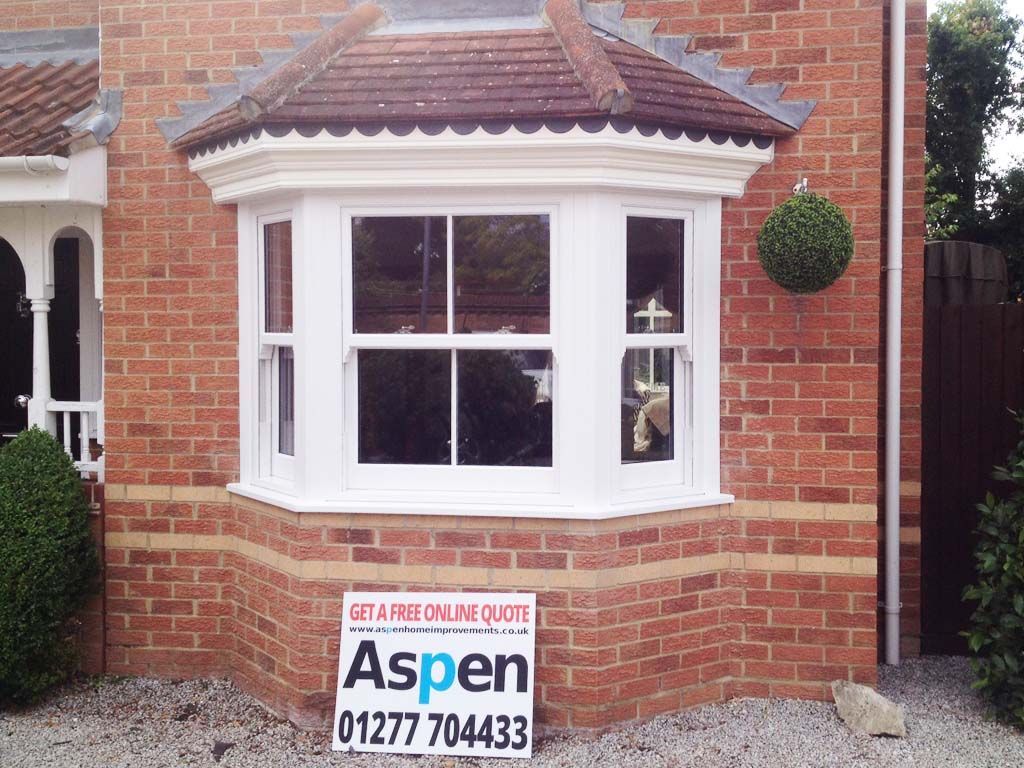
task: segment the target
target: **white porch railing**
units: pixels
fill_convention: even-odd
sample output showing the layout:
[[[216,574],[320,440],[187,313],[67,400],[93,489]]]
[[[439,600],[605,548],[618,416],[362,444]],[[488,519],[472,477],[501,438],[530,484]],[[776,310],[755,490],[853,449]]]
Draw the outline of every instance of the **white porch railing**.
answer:
[[[103,428],[103,401],[83,402],[50,400],[46,407],[47,412],[52,413],[61,421],[63,445],[65,452],[74,459],[74,435],[72,429],[72,414],[78,413],[80,418],[77,440],[80,459],[74,462],[84,478],[95,472],[100,482],[103,482],[104,466],[103,455],[94,461],[91,451],[91,440],[95,439],[98,444],[102,445],[104,441]]]

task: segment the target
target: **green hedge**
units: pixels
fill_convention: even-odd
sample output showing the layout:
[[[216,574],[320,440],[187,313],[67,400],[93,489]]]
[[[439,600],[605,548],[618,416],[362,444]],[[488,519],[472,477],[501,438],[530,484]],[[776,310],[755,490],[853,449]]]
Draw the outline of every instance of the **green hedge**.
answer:
[[[988,701],[999,719],[1024,727],[1024,432],[1022,439],[1011,453],[1004,467],[997,467],[994,474],[995,479],[1012,484],[1012,491],[1003,499],[988,493],[984,503],[977,505],[980,517],[976,531],[978,538],[975,553],[978,582],[964,589],[964,599],[978,602],[972,616],[970,631],[965,633],[970,650],[975,654],[972,664],[977,678],[974,685]],[[1024,429],[1024,419],[1019,419]]]
[[[53,685],[64,680],[75,666],[75,648],[70,621],[97,586],[98,562],[95,546],[88,528],[88,505],[72,461],[48,433],[33,427],[0,449],[0,701],[31,701]]]
[[[811,193],[799,193],[774,209],[765,221],[757,237],[759,259],[768,277],[782,287],[796,293],[810,293],[822,290],[835,282],[846,271],[854,252],[854,241],[851,224],[839,207],[824,197]]]

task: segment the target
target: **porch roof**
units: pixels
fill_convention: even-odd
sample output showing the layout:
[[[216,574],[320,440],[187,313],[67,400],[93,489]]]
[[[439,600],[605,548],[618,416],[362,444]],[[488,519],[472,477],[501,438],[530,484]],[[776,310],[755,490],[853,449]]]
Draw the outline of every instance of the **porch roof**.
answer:
[[[0,158],[32,158],[42,156],[66,157],[79,151],[105,143],[119,122],[121,111],[120,92],[100,89],[99,32],[98,27],[12,31],[0,35]],[[54,164],[29,163],[26,167],[33,171],[51,172],[65,169],[65,162]],[[2,164],[5,171],[14,167],[9,162]]]
[[[45,62],[32,66],[21,63],[0,70],[0,156],[68,155],[70,145],[89,134],[88,129],[68,123],[71,118],[89,107],[99,92],[99,62],[94,60],[83,63],[71,61],[55,64]]]

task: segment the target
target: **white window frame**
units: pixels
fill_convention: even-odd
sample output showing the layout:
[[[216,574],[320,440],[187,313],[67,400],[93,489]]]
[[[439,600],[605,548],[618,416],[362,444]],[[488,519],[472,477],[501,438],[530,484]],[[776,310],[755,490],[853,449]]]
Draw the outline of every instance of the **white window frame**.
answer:
[[[620,217],[621,235],[619,240],[622,257],[618,277],[620,300],[619,306],[624,310],[627,303],[627,220],[632,217],[683,221],[684,232],[682,317],[683,331],[678,333],[629,333],[622,325],[622,311],[620,311],[620,366],[629,350],[670,349],[673,359],[673,458],[669,460],[622,464],[620,451],[619,488],[624,491],[665,486],[680,486],[690,490],[693,485],[692,456],[692,382],[691,367],[692,331],[694,305],[693,284],[693,211],[667,208],[657,208],[623,205]]]
[[[519,494],[557,494],[559,484],[561,389],[558,373],[559,345],[559,229],[561,225],[559,201],[541,198],[534,204],[493,203],[483,204],[465,202],[455,205],[419,204],[372,206],[345,206],[342,211],[342,284],[345,411],[349,416],[345,431],[345,474],[348,489],[370,491],[394,490],[415,492],[432,491]],[[455,286],[453,220],[460,216],[547,215],[549,222],[549,333],[541,334],[487,332],[468,334],[453,334]],[[552,467],[497,467],[457,464],[458,418],[456,355],[460,350],[542,350],[551,352],[553,371],[552,425]],[[353,273],[352,222],[356,217],[444,217],[448,233],[446,261],[448,316],[448,333],[371,334],[355,333],[353,326]],[[452,446],[450,464],[444,465],[365,464],[358,462],[358,351],[383,349],[408,350],[443,350],[452,352],[451,412]]]
[[[281,210],[256,216],[255,222],[256,254],[256,307],[257,311],[256,358],[256,392],[258,436],[257,449],[258,482],[272,488],[290,489],[295,479],[295,456],[281,453],[278,449],[280,444],[280,351],[282,347],[292,348],[296,373],[298,368],[298,360],[295,354],[295,299],[294,278],[296,265],[295,252],[295,222],[292,210]],[[293,310],[291,333],[267,332],[266,327],[266,265],[265,226],[289,221],[292,225],[291,256],[292,260]]]
[[[190,165],[211,187],[216,201],[239,205],[240,481],[229,485],[229,491],[296,512],[457,515],[597,519],[732,502],[719,488],[721,217],[722,197],[740,196],[747,179],[773,156],[772,146],[680,139],[607,129],[593,134],[578,128],[559,134],[543,128],[534,133],[472,134],[342,136],[264,135],[190,159]],[[481,480],[431,488],[397,479],[409,467],[379,465],[382,487],[356,487],[350,464],[357,421],[345,381],[354,374],[350,306],[343,306],[349,271],[343,268],[343,215],[356,211],[388,213],[436,211],[444,214],[537,212],[553,207],[551,350],[554,356],[553,485],[502,491],[493,484],[493,472],[545,474],[546,467],[459,467],[462,478],[480,474]],[[626,345],[624,316],[625,223],[627,213],[690,217],[684,267],[691,269],[686,313],[693,316],[683,335],[691,361],[680,367],[683,412],[676,438],[682,440],[683,481],[642,465],[621,465],[621,365]],[[295,381],[295,455],[291,480],[261,473],[259,451],[259,258],[259,218],[289,214],[293,224],[293,257]],[[464,342],[478,348],[529,348],[539,343],[533,334],[473,334]],[[380,343],[402,348],[430,343],[405,334]],[[637,340],[645,346],[662,342],[653,333]],[[681,349],[679,336],[664,340]]]

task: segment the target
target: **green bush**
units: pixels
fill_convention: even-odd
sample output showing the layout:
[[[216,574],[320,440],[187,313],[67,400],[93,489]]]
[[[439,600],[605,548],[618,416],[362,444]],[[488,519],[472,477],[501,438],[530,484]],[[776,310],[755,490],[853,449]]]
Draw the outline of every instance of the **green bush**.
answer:
[[[1004,499],[988,493],[984,503],[976,505],[981,517],[976,530],[978,538],[975,554],[978,582],[964,589],[964,599],[978,602],[972,616],[970,631],[965,633],[970,650],[975,654],[972,664],[977,679],[974,685],[989,702],[998,718],[1024,727],[1024,433],[1022,439],[1008,457],[1006,466],[995,468],[994,479],[1012,483],[1013,489]],[[1018,418],[1024,429],[1024,419]]]
[[[768,215],[757,237],[759,259],[764,270],[771,280],[787,290],[797,293],[812,293],[828,287],[844,273],[852,258],[854,250],[854,239],[850,223],[840,208],[826,198],[812,193],[799,193],[777,207]]]
[[[98,563],[95,546],[88,528],[88,506],[72,461],[49,434],[35,427],[23,433],[0,450],[0,701],[31,701],[53,685],[65,679],[74,667],[75,649],[71,620],[97,585]]]

